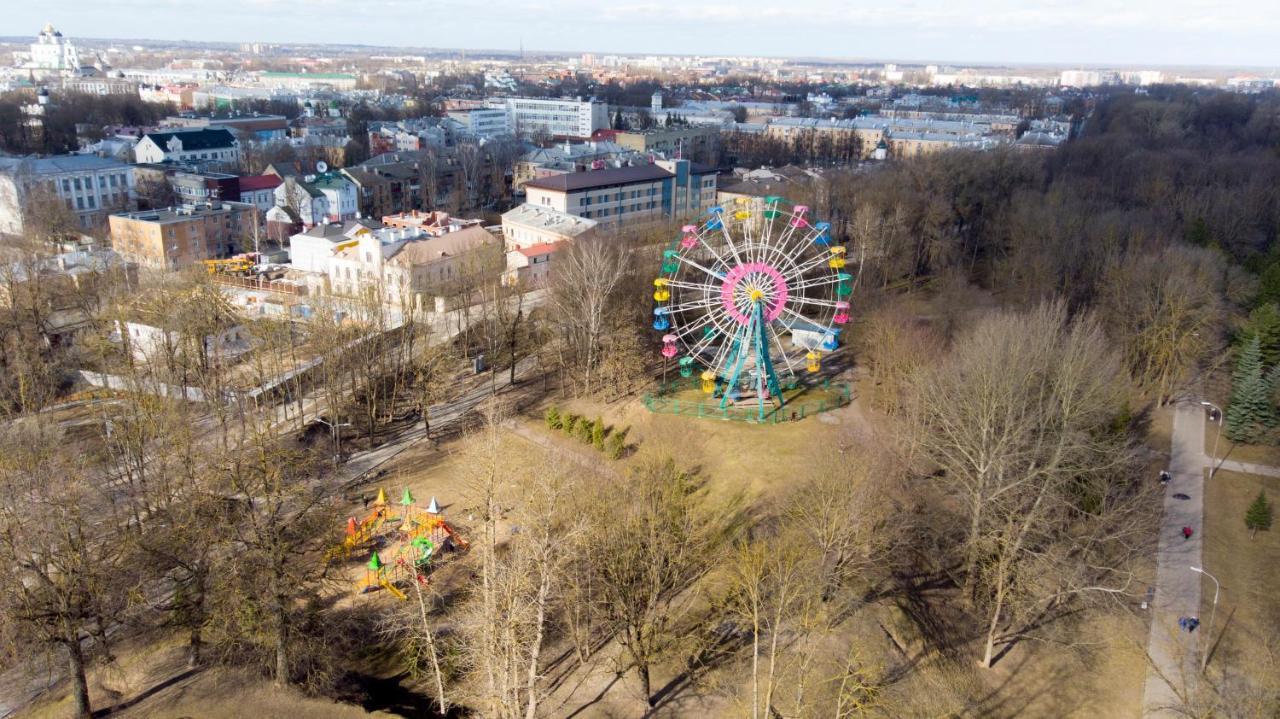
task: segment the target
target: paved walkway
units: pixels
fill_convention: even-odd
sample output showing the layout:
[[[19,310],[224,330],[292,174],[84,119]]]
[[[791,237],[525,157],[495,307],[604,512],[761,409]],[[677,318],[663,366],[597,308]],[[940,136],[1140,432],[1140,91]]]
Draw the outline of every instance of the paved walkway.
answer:
[[[1180,629],[1178,619],[1183,616],[1200,616],[1201,575],[1190,570],[1191,566],[1201,567],[1203,514],[1204,472],[1209,460],[1204,451],[1205,417],[1203,407],[1187,401],[1178,405],[1175,412],[1169,469],[1172,478],[1165,492],[1157,558],[1158,566],[1152,611],[1148,650],[1151,663],[1144,691],[1144,717],[1161,718],[1181,716],[1172,709],[1180,704],[1179,697],[1195,680],[1198,668],[1197,639],[1203,630],[1190,634]],[[1180,531],[1186,525],[1196,530],[1191,539],[1184,539]],[[1179,493],[1189,495],[1189,500],[1178,500],[1172,496]]]
[[[1280,468],[1271,466],[1248,463],[1224,459],[1217,465],[1217,469],[1256,475],[1275,477],[1280,477]]]

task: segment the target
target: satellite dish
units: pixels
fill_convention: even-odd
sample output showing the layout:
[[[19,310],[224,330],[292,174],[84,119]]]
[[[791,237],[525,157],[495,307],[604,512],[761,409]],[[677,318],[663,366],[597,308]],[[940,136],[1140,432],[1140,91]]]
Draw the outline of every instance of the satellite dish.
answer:
[[[319,173],[324,173],[328,170],[328,166],[326,162],[322,161],[318,161],[316,164],[316,171]]]

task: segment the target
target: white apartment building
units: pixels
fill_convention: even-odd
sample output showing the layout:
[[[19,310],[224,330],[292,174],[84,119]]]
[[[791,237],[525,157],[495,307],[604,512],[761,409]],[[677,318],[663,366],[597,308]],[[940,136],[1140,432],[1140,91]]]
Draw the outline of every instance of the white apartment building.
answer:
[[[108,213],[133,208],[136,204],[134,168],[119,161],[91,155],[64,155],[45,158],[0,158],[0,232],[20,234],[24,231],[23,210],[32,194],[43,189],[55,193],[78,216],[81,226],[87,229],[103,222]]]
[[[505,109],[509,131],[521,135],[544,133],[551,136],[587,139],[598,129],[604,129],[609,126],[608,107],[606,103],[594,100],[521,98],[496,98],[488,101],[490,109]]]
[[[487,138],[510,134],[510,129],[507,112],[503,109],[473,109],[469,110],[454,110],[448,112],[448,117],[460,123],[465,131],[479,138]]]
[[[166,161],[181,163],[195,163],[225,167],[234,167],[240,159],[240,143],[229,130],[222,128],[203,128],[197,129],[152,132],[144,135],[135,148],[135,157],[139,163],[158,163]]]

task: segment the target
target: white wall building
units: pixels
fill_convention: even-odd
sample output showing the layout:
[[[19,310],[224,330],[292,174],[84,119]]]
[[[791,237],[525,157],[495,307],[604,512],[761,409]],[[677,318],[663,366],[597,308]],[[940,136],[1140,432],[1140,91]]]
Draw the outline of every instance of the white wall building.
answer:
[[[53,192],[76,214],[82,227],[88,229],[102,222],[109,212],[131,209],[136,206],[134,168],[122,162],[93,155],[64,155],[45,158],[0,158],[0,232],[20,234],[24,231],[23,211],[32,194],[41,190]]]
[[[511,134],[507,112],[503,109],[472,109],[470,110],[456,110],[448,112],[448,116],[460,123],[465,131],[477,137],[486,138]]]
[[[513,133],[524,135],[543,133],[553,136],[587,139],[597,130],[607,128],[609,124],[607,103],[595,100],[583,101],[571,99],[507,98],[497,98],[489,101],[489,108],[506,110],[508,126]]]
[[[239,162],[240,156],[239,142],[229,130],[221,128],[202,128],[200,129],[151,132],[144,135],[135,148],[135,157],[139,163],[157,163],[167,161],[182,163],[196,163],[227,167],[233,167]]]

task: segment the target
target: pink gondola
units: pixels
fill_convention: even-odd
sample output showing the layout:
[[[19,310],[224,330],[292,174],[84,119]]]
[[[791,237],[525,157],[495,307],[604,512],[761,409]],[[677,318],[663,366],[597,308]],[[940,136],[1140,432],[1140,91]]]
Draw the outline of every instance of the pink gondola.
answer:
[[[790,223],[792,227],[800,228],[808,225],[808,222],[805,216],[809,208],[803,205],[796,205],[793,209],[794,216]]]
[[[663,345],[661,352],[662,356],[669,359],[679,353],[676,344],[677,336],[669,334],[662,337]]]

